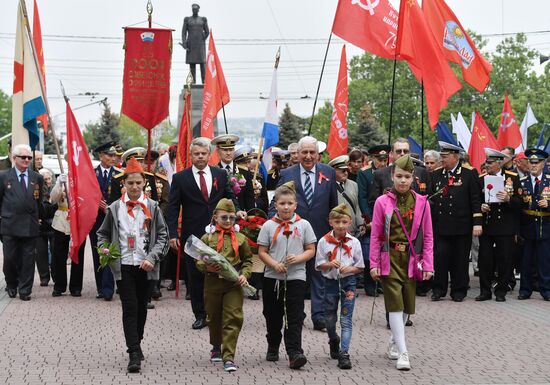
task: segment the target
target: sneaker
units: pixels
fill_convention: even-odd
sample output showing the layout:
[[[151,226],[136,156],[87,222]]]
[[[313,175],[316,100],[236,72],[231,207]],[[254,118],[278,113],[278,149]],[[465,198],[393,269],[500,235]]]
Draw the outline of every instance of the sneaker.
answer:
[[[343,369],[351,369],[352,365],[351,364],[350,357],[348,353],[340,353],[338,359],[338,368]]]
[[[405,352],[401,354],[398,359],[396,364],[396,368],[399,370],[410,370],[411,368],[409,359],[408,352]]]
[[[237,368],[233,361],[228,360],[223,363],[223,367],[226,372],[233,372],[237,370]]]
[[[337,359],[339,358],[340,348],[340,339],[338,338],[338,339],[329,341],[330,353],[330,357],[333,359]]]
[[[390,340],[388,344],[387,353],[387,355],[390,360],[397,360],[399,357],[399,353],[397,347],[397,346],[393,340]]]
[[[293,357],[289,359],[289,367],[292,369],[299,369],[304,366],[307,362],[307,357],[306,359],[305,355],[299,353],[299,354],[294,355]]]
[[[222,358],[221,351],[217,349],[213,349],[211,350],[211,354],[210,361],[213,363],[222,362]]]
[[[268,347],[268,349],[266,355],[266,360],[268,361],[275,362],[279,360],[279,348],[277,347]]]

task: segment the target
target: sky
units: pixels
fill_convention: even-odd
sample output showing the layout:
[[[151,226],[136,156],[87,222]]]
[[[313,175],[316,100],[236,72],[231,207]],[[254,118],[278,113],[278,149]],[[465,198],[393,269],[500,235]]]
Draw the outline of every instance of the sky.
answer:
[[[294,112],[305,117],[311,115],[322,63],[338,0],[209,0],[205,1],[153,0],[153,21],[157,27],[169,27],[173,29],[174,49],[172,60],[170,115],[171,123],[176,124],[178,109],[178,97],[188,72],[184,51],[179,45],[183,18],[191,14],[191,3],[198,2],[201,6],[200,15],[206,17],[215,37],[216,45],[232,100],[226,107],[227,118],[261,117],[265,115],[267,101],[259,97],[268,95],[274,58],[277,48],[281,45],[281,57],[279,69],[279,114],[288,102]],[[64,120],[64,106],[59,84],[62,80],[79,124],[97,120],[102,112],[99,105],[77,108],[106,97],[115,112],[120,112],[124,53],[122,47],[123,27],[133,25],[145,26],[147,0],[37,0],[41,18],[49,102],[53,116],[60,121]],[[550,25],[547,18],[550,13],[550,1],[544,0],[446,0],[465,27],[487,36],[490,51],[509,33],[528,32],[528,45],[550,55]],[[12,88],[14,43],[18,0],[2,0],[2,10],[0,17],[0,89],[10,95]],[[319,94],[317,107],[334,98],[339,57],[343,40],[333,37]],[[347,44],[348,61],[355,55],[361,54],[362,50]],[[28,12],[32,18],[33,0],[26,0]],[[399,7],[399,1],[391,0],[395,7]],[[98,95],[85,97],[86,92]]]

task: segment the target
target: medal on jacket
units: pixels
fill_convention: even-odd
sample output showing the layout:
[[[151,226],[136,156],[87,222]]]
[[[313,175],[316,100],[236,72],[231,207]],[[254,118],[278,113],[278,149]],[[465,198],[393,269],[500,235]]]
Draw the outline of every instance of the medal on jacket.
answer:
[[[545,186],[541,194],[541,197],[546,200],[550,200],[550,188],[549,186]]]
[[[37,184],[35,184],[34,187],[33,195],[35,200],[38,200],[39,199],[40,189],[39,185]]]

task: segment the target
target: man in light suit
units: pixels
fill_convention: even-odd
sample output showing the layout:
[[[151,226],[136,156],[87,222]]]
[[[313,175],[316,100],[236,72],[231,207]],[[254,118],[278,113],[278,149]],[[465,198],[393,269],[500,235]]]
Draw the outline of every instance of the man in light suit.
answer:
[[[338,205],[335,169],[319,162],[319,154],[318,141],[309,135],[300,139],[298,143],[298,151],[299,163],[281,171],[278,186],[290,181],[294,182],[296,189],[297,206],[296,213],[311,224],[317,238],[320,239],[331,230],[328,220],[329,213],[332,208]],[[326,327],[323,308],[324,286],[321,272],[314,269],[315,260],[311,259],[307,263],[307,276],[310,283],[311,297],[311,316],[315,330],[322,330]],[[270,206],[269,217],[273,217],[276,212],[273,200]]]
[[[211,221],[214,209],[219,201],[223,198],[233,199],[235,206],[239,207],[229,186],[227,172],[217,167],[210,167],[208,163],[211,153],[211,144],[209,139],[200,137],[194,139],[190,145],[191,159],[193,166],[173,175],[167,212],[167,221],[170,237],[170,246],[175,250],[182,246],[191,234],[201,238],[205,233],[205,228]],[[197,269],[194,258],[182,253],[187,270],[192,309],[196,319],[192,325],[192,329],[203,329],[206,325],[206,314],[204,304],[204,275]],[[181,237],[178,237],[178,222],[180,210],[182,210]],[[247,214],[238,210],[237,216],[242,217]]]
[[[2,236],[4,260],[3,265],[3,271],[6,282],[6,290],[10,298],[15,298],[18,291],[21,300],[30,301],[34,277],[34,268],[36,252],[37,238],[39,234],[39,218],[43,217],[42,201],[43,197],[43,178],[40,174],[29,169],[32,158],[31,148],[27,145],[20,144],[13,147],[12,153],[15,167],[0,173],[0,211],[1,219],[0,232]]]

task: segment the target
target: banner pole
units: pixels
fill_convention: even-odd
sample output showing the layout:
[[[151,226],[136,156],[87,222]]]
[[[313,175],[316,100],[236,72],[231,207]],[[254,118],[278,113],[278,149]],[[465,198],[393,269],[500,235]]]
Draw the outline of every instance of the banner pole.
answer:
[[[311,131],[314,119],[315,111],[321,84],[324,71],[328,53],[331,41],[332,35],[332,29],[327,43],[327,44],[323,62],[320,76],[314,101],[312,113],[308,130],[308,137],[311,133]]]
[[[394,98],[395,90],[396,74],[396,70],[397,60],[395,56],[394,61],[393,69],[392,84],[391,90],[390,109],[389,125],[388,132],[388,145],[392,146],[391,145],[391,138],[392,128],[393,116]]]
[[[424,126],[425,116],[424,107],[424,83],[422,79],[421,86],[421,143],[422,153],[424,150]],[[423,154],[419,154],[422,158],[423,160]]]

